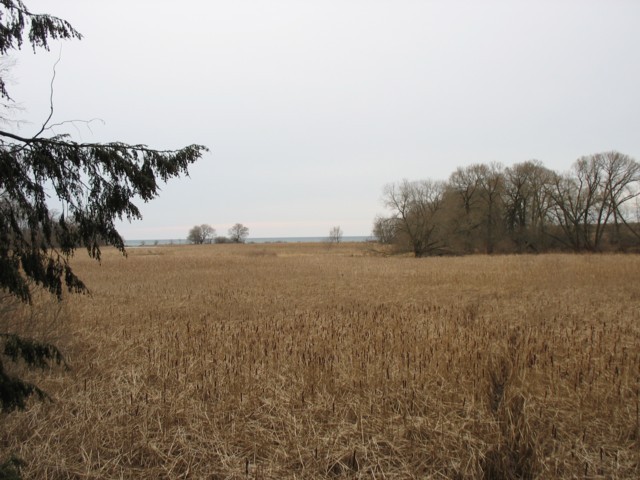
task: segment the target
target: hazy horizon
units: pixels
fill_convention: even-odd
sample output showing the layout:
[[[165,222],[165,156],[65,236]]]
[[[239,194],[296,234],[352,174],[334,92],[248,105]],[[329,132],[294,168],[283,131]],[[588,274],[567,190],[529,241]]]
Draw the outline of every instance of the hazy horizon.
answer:
[[[283,242],[287,243],[306,242],[313,242],[329,240],[329,235],[319,236],[296,236],[262,237],[255,237],[250,235],[250,236],[246,238],[245,243],[256,243]],[[185,236],[181,238],[149,238],[131,239],[125,238],[125,243],[128,247],[131,244],[138,244],[142,242],[153,242],[150,245],[157,241],[161,244],[166,244],[172,242],[179,242],[179,244],[186,244],[190,243]],[[372,235],[346,235],[342,237],[341,241],[345,242],[356,241],[358,242],[373,238]],[[225,235],[216,235],[219,236],[227,236]]]

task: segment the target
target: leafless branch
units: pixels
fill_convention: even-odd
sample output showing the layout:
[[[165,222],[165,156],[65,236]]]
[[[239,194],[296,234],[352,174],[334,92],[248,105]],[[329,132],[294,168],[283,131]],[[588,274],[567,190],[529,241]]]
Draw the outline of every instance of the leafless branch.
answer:
[[[78,119],[72,120],[67,120],[53,124],[48,126],[45,130],[52,131],[55,127],[59,127],[67,124],[71,124],[75,128],[79,135],[80,132],[76,125],[78,123],[83,123],[92,134],[93,132],[90,127],[90,124],[94,122],[99,122],[105,125],[104,120],[99,118],[93,118],[89,120],[82,120]]]
[[[60,46],[59,54],[57,59],[53,66],[53,70],[50,85],[50,111],[48,116],[41,128],[32,138],[36,138],[40,135],[47,129],[47,125],[51,119],[53,115],[54,111],[53,96],[54,98],[54,84],[56,76],[56,68],[61,59],[62,46]]]

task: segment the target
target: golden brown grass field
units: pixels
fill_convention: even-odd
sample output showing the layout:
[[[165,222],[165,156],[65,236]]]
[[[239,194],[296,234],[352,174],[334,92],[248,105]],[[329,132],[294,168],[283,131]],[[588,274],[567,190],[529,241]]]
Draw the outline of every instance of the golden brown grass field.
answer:
[[[126,259],[106,249],[101,266],[80,251],[72,263],[94,294],[70,297],[58,308],[51,299],[42,298],[21,324],[32,334],[55,340],[65,353],[71,370],[58,368],[27,374],[54,398],[54,402],[31,401],[27,410],[0,417],[0,455],[15,454],[25,460],[24,478],[193,478],[197,479],[362,478],[639,478],[640,466],[640,257],[628,255],[477,256],[421,259],[375,255],[367,244],[289,244],[185,246],[130,249]]]

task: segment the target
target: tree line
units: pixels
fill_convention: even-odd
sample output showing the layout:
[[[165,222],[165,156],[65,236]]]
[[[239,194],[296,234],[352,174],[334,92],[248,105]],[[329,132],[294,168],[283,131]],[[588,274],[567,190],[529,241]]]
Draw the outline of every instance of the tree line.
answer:
[[[372,233],[379,242],[393,245],[399,250],[412,252],[417,257],[443,254],[536,252],[569,250],[595,252],[608,250],[623,251],[640,251],[639,205],[637,199],[640,194],[640,164],[630,156],[614,151],[580,157],[573,164],[568,172],[560,173],[547,169],[541,161],[532,160],[506,167],[496,163],[470,165],[456,168],[447,181],[426,180],[414,181],[405,180],[386,185],[383,190],[382,202],[390,214],[376,216]]]
[[[228,236],[216,236],[216,230],[209,224],[196,225],[190,229],[187,238],[190,243],[195,244],[222,243],[244,243],[249,234],[249,228],[240,223],[237,223],[228,229]]]

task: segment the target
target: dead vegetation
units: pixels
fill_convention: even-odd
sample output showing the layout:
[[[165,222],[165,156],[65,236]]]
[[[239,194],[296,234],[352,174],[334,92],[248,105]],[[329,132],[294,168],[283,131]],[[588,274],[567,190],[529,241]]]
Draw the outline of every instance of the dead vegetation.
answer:
[[[571,478],[634,478],[639,476],[640,338],[639,257],[616,255],[578,256],[566,255],[436,258],[421,259],[369,256],[367,245],[273,245],[221,245],[131,250],[128,260],[106,250],[101,266],[78,256],[74,265],[94,295],[69,298],[65,305],[65,354],[71,369],[30,374],[55,399],[55,403],[30,402],[28,410],[1,417],[0,442],[3,459],[14,454],[26,461],[25,478]]]

